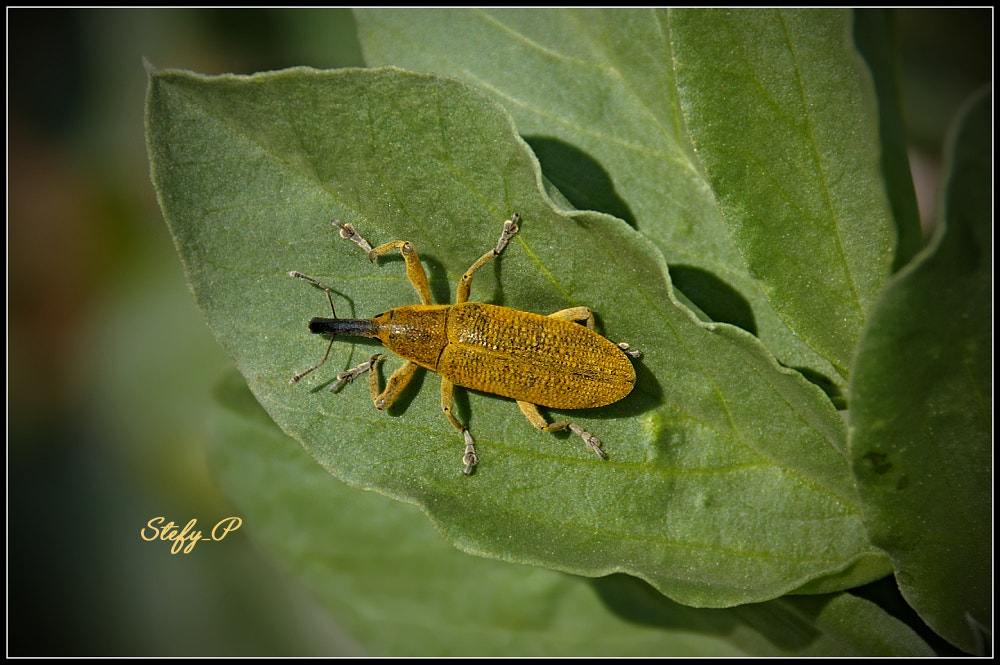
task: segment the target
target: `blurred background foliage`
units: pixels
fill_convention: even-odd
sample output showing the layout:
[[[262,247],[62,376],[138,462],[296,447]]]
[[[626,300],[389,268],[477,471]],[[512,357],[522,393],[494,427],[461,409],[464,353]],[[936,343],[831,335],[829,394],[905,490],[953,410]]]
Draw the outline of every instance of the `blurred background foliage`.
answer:
[[[149,181],[143,127],[144,57],[158,67],[184,68],[208,74],[257,72],[299,65],[327,68],[364,66],[350,10],[8,9],[8,654],[13,655],[352,655],[364,653],[295,582],[261,555],[241,529],[219,543],[200,543],[191,554],[171,554],[169,543],[142,541],[139,530],[157,515],[182,524],[195,517],[203,530],[235,512],[216,488],[205,462],[205,420],[212,386],[230,363],[203,323],[189,293]],[[992,10],[896,10],[902,93],[915,181],[925,222],[931,224],[945,128],[969,93],[991,79]]]

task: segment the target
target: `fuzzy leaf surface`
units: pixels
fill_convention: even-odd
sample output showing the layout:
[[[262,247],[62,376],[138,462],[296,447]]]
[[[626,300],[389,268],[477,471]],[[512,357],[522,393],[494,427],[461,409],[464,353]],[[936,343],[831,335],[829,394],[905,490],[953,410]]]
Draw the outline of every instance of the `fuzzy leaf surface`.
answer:
[[[846,593],[788,597],[727,609],[697,609],[672,602],[638,579],[619,574],[593,580],[542,569],[466,555],[445,543],[416,507],[348,487],[325,472],[299,445],[281,432],[256,401],[235,370],[218,382],[209,439],[210,462],[223,489],[236,505],[256,543],[294,575],[343,627],[374,656],[537,656],[559,657],[578,656],[929,656],[934,654],[910,629],[871,602]]]
[[[944,203],[944,220],[926,251],[893,278],[876,309],[859,351],[856,375],[852,383],[851,453],[872,538],[892,556],[900,590],[929,626],[957,646],[972,654],[984,654],[984,632],[992,623],[992,340],[992,200],[991,173],[992,115],[989,95],[983,94],[967,110],[954,137]]]

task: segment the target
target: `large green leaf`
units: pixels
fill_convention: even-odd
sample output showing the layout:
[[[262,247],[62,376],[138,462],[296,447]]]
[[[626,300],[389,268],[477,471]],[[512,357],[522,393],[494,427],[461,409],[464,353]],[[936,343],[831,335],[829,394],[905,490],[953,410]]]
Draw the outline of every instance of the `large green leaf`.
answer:
[[[210,461],[223,488],[234,501],[246,527],[260,546],[288,567],[300,581],[372,655],[419,656],[807,656],[929,656],[933,653],[910,629],[870,602],[848,594],[795,596],[729,609],[695,609],[673,603],[637,579],[618,574],[594,580],[466,555],[445,544],[417,508],[349,488],[328,475],[270,421],[235,371],[219,383],[210,439]]]
[[[559,213],[544,193],[538,164],[503,110],[485,96],[455,81],[387,69],[326,72],[298,69],[249,77],[206,77],[175,71],[152,72],[147,103],[148,140],[155,186],[194,294],[210,327],[271,417],[330,471],[349,483],[420,505],[452,543],[470,552],[590,575],[628,571],[676,600],[698,606],[722,606],[772,598],[794,590],[817,592],[847,588],[887,573],[887,560],[867,540],[845,453],[846,428],[823,391],[776,363],[753,336],[728,325],[702,323],[673,299],[663,258],[649,242],[622,221],[597,213]],[[436,300],[446,302],[462,272],[496,240],[503,218],[521,212],[523,229],[495,264],[477,274],[473,298],[544,313],[575,305],[591,306],[609,338],[628,341],[644,351],[634,394],[609,408],[565,414],[603,439],[610,460],[601,463],[574,437],[558,437],[533,430],[510,401],[460,390],[456,408],[477,439],[481,461],[474,477],[461,476],[461,439],[441,413],[435,376],[421,377],[389,413],[376,413],[363,385],[328,394],[335,373],[368,357],[373,346],[336,343],[329,365],[294,387],[287,379],[320,359],[327,341],[307,334],[306,321],[328,309],[322,293],[286,273],[295,268],[335,286],[341,315],[367,316],[416,301],[400,261],[389,258],[374,266],[352,245],[338,238],[327,220],[337,217],[355,224],[373,243],[406,238],[423,254]]]
[[[715,320],[731,322],[755,333],[785,365],[804,368],[817,381],[844,389],[858,337],[892,262],[893,222],[882,181],[875,93],[869,73],[853,45],[850,12],[825,10],[503,10],[356,11],[366,61],[455,76],[489,90],[515,118],[519,129],[538,151],[545,173],[576,205],[626,216],[664,252],[678,287]]]
[[[969,108],[954,138],[945,194],[943,221],[927,251],[894,277],[877,306],[859,350],[852,387],[851,451],[872,538],[890,553],[902,593],[930,626],[964,651],[983,653],[982,629],[992,625],[992,493],[992,356],[991,352],[992,208],[991,173],[992,115],[989,95],[983,95]]]

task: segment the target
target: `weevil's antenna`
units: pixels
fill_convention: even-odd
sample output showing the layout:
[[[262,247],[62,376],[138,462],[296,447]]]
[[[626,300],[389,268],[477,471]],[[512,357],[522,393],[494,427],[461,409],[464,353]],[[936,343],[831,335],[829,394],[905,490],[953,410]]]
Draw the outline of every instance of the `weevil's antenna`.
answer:
[[[288,275],[294,278],[302,279],[309,282],[325,291],[328,297],[329,303],[333,314],[333,318],[338,318],[335,312],[331,289],[317,280],[294,270],[288,273]]]
[[[289,271],[289,276],[307,281],[316,286],[324,290],[327,294],[333,318],[337,318],[332,297],[331,289],[317,280],[313,278],[296,271]],[[332,349],[333,343],[335,338],[335,334],[333,334],[325,353],[320,362],[316,364],[304,371],[294,376],[289,380],[289,384],[294,384],[298,382],[303,378],[323,365],[327,360]]]

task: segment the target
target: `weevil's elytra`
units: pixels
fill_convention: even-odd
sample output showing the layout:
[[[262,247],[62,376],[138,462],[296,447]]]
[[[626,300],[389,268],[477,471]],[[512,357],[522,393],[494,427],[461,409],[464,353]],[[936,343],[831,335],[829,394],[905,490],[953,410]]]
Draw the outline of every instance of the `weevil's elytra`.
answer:
[[[449,421],[464,436],[464,473],[468,476],[479,461],[470,431],[452,414],[454,385],[512,398],[533,426],[546,432],[568,429],[582,438],[587,448],[604,460],[600,439],[571,422],[548,423],[538,411],[538,406],[562,409],[592,408],[615,403],[630,393],[635,383],[635,371],[630,359],[640,355],[625,344],[616,344],[595,333],[592,310],[578,306],[545,316],[500,306],[468,301],[474,272],[500,254],[518,230],[516,213],[504,226],[498,245],[479,258],[459,280],[455,305],[432,305],[426,274],[411,243],[397,240],[374,248],[349,224],[333,221],[341,236],[357,244],[373,262],[381,255],[398,249],[405,260],[407,275],[422,304],[398,307],[370,319],[341,319],[336,317],[331,290],[316,280],[293,270],[289,275],[308,281],[326,292],[333,318],[313,318],[308,325],[312,333],[332,335],[321,361],[290,380],[294,384],[326,362],[336,335],[378,338],[385,347],[406,360],[380,391],[377,370],[381,354],[338,376],[330,390],[336,390],[367,372],[372,403],[381,411],[390,407],[420,366],[440,374],[442,408]]]
[[[617,402],[631,392],[635,379],[634,369],[625,354],[613,343],[575,322],[482,303],[469,302],[452,306],[446,330],[448,344],[441,350],[436,371],[449,377],[457,385],[557,409],[593,408]]]

